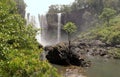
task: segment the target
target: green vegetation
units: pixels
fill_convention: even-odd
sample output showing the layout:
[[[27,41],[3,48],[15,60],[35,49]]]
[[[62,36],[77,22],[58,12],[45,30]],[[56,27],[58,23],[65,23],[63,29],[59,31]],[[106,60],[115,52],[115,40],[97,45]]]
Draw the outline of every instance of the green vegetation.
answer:
[[[113,54],[114,58],[116,59],[120,59],[120,48],[111,48],[113,49],[109,50],[109,53]]]
[[[51,5],[49,8],[49,9],[48,13],[52,13],[65,12],[77,11],[82,9],[89,8],[92,12],[93,13],[97,14],[99,16],[100,13],[101,15],[101,11],[102,12],[104,8],[111,8],[116,10],[118,14],[120,12],[120,8],[119,10],[120,6],[119,3],[120,5],[120,0],[75,0],[72,4],[68,5]]]
[[[46,61],[41,61],[39,60],[39,56],[42,51],[42,49],[38,49],[38,44],[35,38],[35,37],[37,30],[32,27],[32,25],[25,25],[25,20],[17,13],[16,2],[15,4],[14,0],[0,0],[0,76],[3,77],[58,77],[57,72],[56,74],[56,69],[55,69]]]
[[[76,25],[74,23],[70,22],[66,23],[64,26],[64,30],[67,32],[69,44],[69,49],[70,51],[70,47],[71,37],[70,37],[72,33],[74,33],[77,29]]]
[[[119,58],[120,58],[120,48],[116,48],[117,45],[120,45],[120,15],[117,15],[117,16],[110,20],[110,22],[111,26],[107,26],[106,24],[101,24],[101,26],[96,26],[98,27],[94,28],[91,30],[80,35],[81,40],[82,39],[93,40],[98,40],[102,41],[102,42],[107,44],[113,47],[113,48],[110,49],[112,50],[108,51],[114,55],[114,57]]]
[[[85,38],[83,37],[90,39],[95,39],[100,40],[105,43],[113,45],[117,45],[120,44],[120,35],[119,37],[120,33],[120,28],[119,23],[120,25],[119,21],[120,23],[120,17],[119,19],[120,16],[119,15],[117,16],[113,19],[110,21],[111,26],[108,26],[104,24],[101,24],[104,26],[100,26],[95,28],[88,33],[85,33],[85,36],[84,35],[81,37]],[[88,37],[84,37],[86,36],[88,36]]]
[[[107,21],[107,26],[111,25],[109,24],[111,17],[112,19],[114,15],[115,17],[116,11],[116,10],[108,8],[104,8],[103,11],[99,17],[101,18],[99,19],[103,19],[106,23]]]

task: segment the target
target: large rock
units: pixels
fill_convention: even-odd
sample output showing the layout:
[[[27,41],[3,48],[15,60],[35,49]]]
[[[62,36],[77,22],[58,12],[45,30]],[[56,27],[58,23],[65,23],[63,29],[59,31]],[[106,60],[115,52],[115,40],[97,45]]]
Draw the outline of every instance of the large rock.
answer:
[[[89,63],[85,62],[84,58],[81,57],[81,54],[72,53],[75,51],[68,51],[69,49],[68,50],[68,45],[65,43],[60,43],[54,46],[47,46],[43,49],[47,52],[48,52],[46,56],[46,57],[48,60],[50,62],[54,64],[65,65],[73,65],[80,66],[84,66]],[[77,48],[76,50],[78,50]]]

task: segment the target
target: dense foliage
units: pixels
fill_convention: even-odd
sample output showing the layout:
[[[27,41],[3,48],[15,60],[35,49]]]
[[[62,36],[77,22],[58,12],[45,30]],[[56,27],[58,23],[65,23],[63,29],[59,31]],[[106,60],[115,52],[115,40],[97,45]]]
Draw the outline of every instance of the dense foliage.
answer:
[[[70,22],[66,23],[64,26],[64,30],[68,33],[70,34],[75,32],[77,29],[76,25],[74,23]]]
[[[118,14],[120,12],[120,8],[119,10],[120,6],[119,3],[120,5],[120,0],[75,0],[72,4],[68,5],[51,5],[49,8],[49,9],[48,13],[52,13],[65,12],[69,12],[78,10],[83,9],[89,8],[91,11],[98,15],[101,14],[102,10],[105,8],[112,8],[116,10]]]
[[[99,17],[101,18],[99,19],[103,19],[106,23],[107,22],[108,27],[110,24],[109,23],[111,18],[116,14],[116,10],[109,8],[104,8],[103,11]]]
[[[0,0],[0,76],[3,77],[58,77],[57,73],[55,72],[56,70],[51,65],[46,62],[48,61],[40,61],[39,56],[42,49],[38,49],[38,44],[35,38],[35,37],[37,30],[30,25],[25,25],[25,20],[19,15],[17,11],[18,11],[16,7],[16,2],[13,1],[15,0]]]

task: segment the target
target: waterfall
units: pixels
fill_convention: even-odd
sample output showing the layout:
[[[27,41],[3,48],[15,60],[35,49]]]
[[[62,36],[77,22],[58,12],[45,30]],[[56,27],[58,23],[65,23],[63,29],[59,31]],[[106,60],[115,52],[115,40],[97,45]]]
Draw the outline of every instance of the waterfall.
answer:
[[[25,12],[27,13],[25,13],[26,25],[29,25],[30,24],[31,16],[30,18],[30,13]]]
[[[41,27],[39,25],[39,20],[37,16],[31,15],[31,14],[26,12],[25,18],[26,20],[26,25],[32,24],[34,28],[40,29]],[[41,37],[41,32],[39,30],[36,34],[36,38],[38,42],[38,43],[42,44]]]
[[[30,19],[30,13],[27,13],[25,19],[26,17],[26,25],[29,25]]]
[[[58,15],[58,24],[57,37],[57,42],[59,43],[61,40],[61,13],[56,14]]]
[[[34,26],[32,27],[38,28],[37,25],[38,25],[36,17],[34,15],[30,15],[30,13],[26,13],[25,17],[26,21],[26,25],[32,24]]]
[[[46,15],[42,15],[38,14],[36,18],[36,16],[30,16],[30,14],[27,14],[26,17],[28,21],[27,20],[27,24],[33,24],[35,27],[40,29],[41,30],[37,32],[36,38],[38,42],[44,46],[49,45],[50,45],[61,42],[61,13],[59,13],[57,14],[58,18],[58,20],[57,27],[58,25],[57,30],[57,34],[56,34],[49,32],[50,30],[53,31],[51,30],[53,29],[48,29],[48,25]],[[57,39],[56,36],[56,35],[57,35]]]
[[[47,22],[46,15],[38,15],[40,25],[41,31],[40,30],[41,36],[40,35],[41,39],[41,44],[45,46],[46,45],[47,45],[46,39],[47,37],[47,32],[48,26]]]
[[[38,20],[40,29],[38,37],[41,44],[42,40],[42,38],[41,31],[42,33],[41,29],[40,20],[40,14],[38,14]]]

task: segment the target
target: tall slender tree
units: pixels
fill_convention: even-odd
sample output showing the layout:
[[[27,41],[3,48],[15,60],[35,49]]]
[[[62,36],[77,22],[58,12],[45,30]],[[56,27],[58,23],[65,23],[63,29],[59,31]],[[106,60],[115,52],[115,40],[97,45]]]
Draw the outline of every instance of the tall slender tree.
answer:
[[[69,22],[64,25],[64,29],[67,33],[68,37],[68,43],[69,41],[68,45],[69,51],[70,53],[70,49],[71,39],[71,34],[74,33],[77,29],[76,25],[74,24],[75,23]]]

